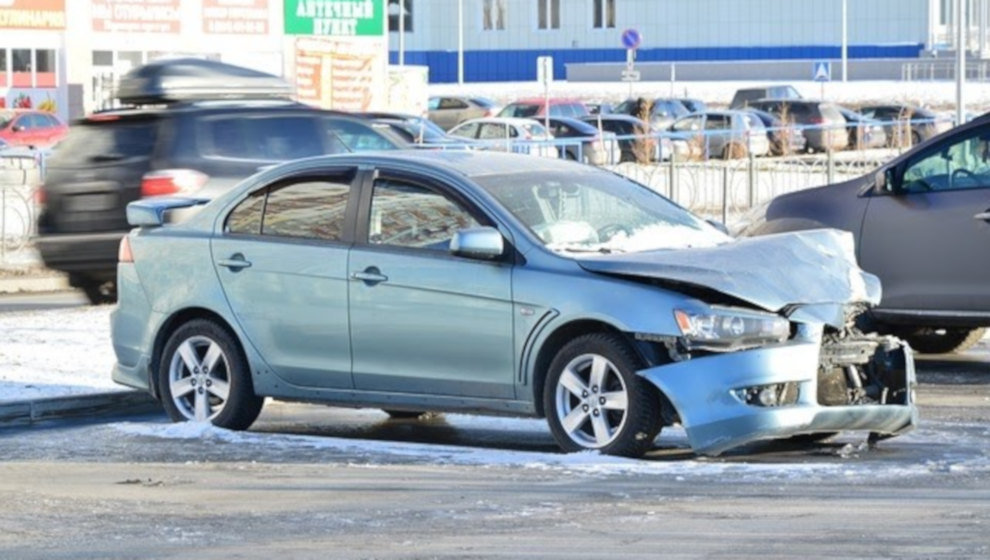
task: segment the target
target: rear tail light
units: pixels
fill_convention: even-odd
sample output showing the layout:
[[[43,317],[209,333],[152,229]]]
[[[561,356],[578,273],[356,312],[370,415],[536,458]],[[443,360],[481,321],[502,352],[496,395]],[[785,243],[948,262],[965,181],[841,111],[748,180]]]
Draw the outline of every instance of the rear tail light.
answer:
[[[154,171],[147,173],[142,177],[141,190],[141,197],[147,197],[186,194],[193,192],[201,188],[208,181],[208,176],[195,170],[185,169],[171,169]]]
[[[486,109],[483,115],[482,114],[483,118],[495,117],[496,116],[496,112],[491,108],[487,108],[489,109]]]
[[[119,263],[133,263],[134,261],[129,241],[129,236],[125,235],[121,240],[118,251],[118,259]]]
[[[816,117],[818,118],[814,118],[810,119],[810,124],[817,125],[821,125],[825,124],[825,119],[821,117]]]

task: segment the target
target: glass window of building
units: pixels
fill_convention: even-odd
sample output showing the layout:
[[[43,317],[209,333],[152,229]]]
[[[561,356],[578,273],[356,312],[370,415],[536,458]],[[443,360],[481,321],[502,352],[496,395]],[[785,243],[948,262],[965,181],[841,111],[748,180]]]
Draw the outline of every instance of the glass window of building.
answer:
[[[7,59],[8,57],[8,49],[0,49],[0,87],[7,87],[8,83],[7,72],[9,67]]]
[[[55,50],[47,49],[40,49],[35,51],[35,87],[56,87],[57,83],[56,55]]]
[[[413,32],[412,0],[388,0],[388,28],[390,32],[398,32],[400,28],[400,13],[402,16],[402,28],[403,32]]]
[[[31,49],[12,49],[11,53],[12,63],[12,69],[13,73],[11,86],[15,87],[32,87],[32,72]]]
[[[608,28],[615,28],[615,0],[594,0],[593,5],[593,27],[597,29]]]
[[[538,6],[538,29],[560,29],[560,0],[537,0]]]
[[[505,30],[506,26],[506,0],[482,0],[482,7],[483,19],[482,26],[484,30]]]

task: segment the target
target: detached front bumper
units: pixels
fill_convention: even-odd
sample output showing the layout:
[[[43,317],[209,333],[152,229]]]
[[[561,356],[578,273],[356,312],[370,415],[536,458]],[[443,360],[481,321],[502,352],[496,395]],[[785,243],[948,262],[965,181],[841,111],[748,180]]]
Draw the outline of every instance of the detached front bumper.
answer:
[[[883,372],[887,382],[900,389],[896,404],[874,402],[859,404],[822,405],[819,401],[821,343],[817,341],[795,341],[780,346],[699,357],[637,372],[659,388],[675,407],[694,451],[700,454],[717,455],[732,448],[760,440],[785,438],[800,434],[859,430],[894,435],[908,431],[917,424],[918,415],[914,394],[916,384],[913,358],[906,344],[883,352],[881,356],[892,367]],[[797,392],[789,403],[766,406],[740,398],[745,390],[783,383]]]

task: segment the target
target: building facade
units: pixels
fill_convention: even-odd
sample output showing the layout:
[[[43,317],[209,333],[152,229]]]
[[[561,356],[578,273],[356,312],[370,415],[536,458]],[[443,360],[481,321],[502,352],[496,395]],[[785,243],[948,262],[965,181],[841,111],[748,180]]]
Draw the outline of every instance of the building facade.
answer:
[[[703,61],[833,59],[841,57],[844,2],[846,7],[848,56],[852,59],[921,57],[951,46],[952,0],[733,0],[390,0],[390,62],[428,65],[432,82],[456,82],[458,78],[458,55],[463,47],[465,82],[535,80],[537,56],[553,55],[556,76],[564,76],[564,64],[625,61],[626,54],[619,37],[625,29],[636,29],[643,38],[637,53],[637,61]],[[986,50],[988,0],[966,0],[971,48]],[[406,14],[400,40],[398,21],[401,1]]]

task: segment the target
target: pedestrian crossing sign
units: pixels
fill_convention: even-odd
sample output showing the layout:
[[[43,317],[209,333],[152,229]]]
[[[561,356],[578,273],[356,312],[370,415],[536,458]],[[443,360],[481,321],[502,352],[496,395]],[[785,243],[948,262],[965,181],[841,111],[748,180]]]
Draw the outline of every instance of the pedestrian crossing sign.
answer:
[[[816,61],[813,65],[813,81],[820,82],[827,82],[831,80],[831,65],[829,61]]]

